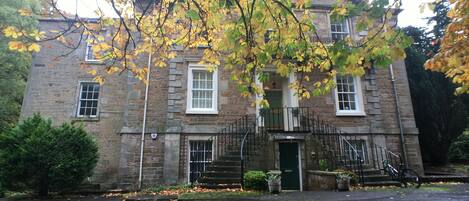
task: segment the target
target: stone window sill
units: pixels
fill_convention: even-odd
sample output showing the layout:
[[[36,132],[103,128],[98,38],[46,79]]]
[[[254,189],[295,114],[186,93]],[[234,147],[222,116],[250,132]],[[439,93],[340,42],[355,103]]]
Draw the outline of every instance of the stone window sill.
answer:
[[[340,117],[342,116],[357,117],[362,117],[366,116],[366,113],[362,111],[352,112],[344,112],[338,111],[337,113],[336,111],[336,116]]]
[[[106,64],[102,61],[98,60],[85,60],[84,63],[87,64],[99,65],[103,65]]]
[[[93,117],[89,117],[83,116],[85,117],[74,117],[72,118],[72,122],[96,122],[100,120],[99,116]]]
[[[212,115],[217,115],[218,113],[218,111],[208,110],[204,111],[200,110],[186,110],[186,114],[198,114],[205,115],[203,114]]]

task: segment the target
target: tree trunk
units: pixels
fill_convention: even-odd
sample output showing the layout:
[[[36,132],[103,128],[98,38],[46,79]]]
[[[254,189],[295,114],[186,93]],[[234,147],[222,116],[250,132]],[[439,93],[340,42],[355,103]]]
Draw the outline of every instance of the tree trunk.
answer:
[[[41,177],[40,183],[39,181],[40,185],[39,187],[38,185],[38,193],[39,197],[47,197],[48,195],[49,185],[48,181],[48,177],[46,176],[42,178]]]

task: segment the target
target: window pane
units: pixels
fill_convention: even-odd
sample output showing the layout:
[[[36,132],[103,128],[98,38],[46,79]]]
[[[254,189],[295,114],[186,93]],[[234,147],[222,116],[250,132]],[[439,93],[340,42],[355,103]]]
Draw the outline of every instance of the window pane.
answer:
[[[343,76],[339,75],[336,77],[337,85],[337,95],[338,101],[337,99],[339,111],[340,110],[357,110],[356,95],[354,77],[352,76]]]
[[[193,79],[192,84],[192,108],[197,109],[212,109],[213,102],[213,92],[214,94],[213,85],[213,74],[214,73],[203,70],[192,70],[192,75]]]
[[[82,83],[81,86],[81,93],[79,96],[79,102],[78,115],[81,116],[96,116],[97,114],[98,103],[99,93],[99,84],[95,83]]]
[[[342,40],[348,37],[349,33],[348,28],[347,21],[343,20],[345,21],[339,22],[331,22],[331,32],[332,40],[336,41],[337,40]]]
[[[91,115],[96,116],[97,112],[97,108],[92,108],[91,113]]]

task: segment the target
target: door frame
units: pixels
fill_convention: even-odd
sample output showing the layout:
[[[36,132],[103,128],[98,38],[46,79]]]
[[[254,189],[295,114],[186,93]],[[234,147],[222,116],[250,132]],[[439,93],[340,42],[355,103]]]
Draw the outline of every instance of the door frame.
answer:
[[[301,142],[302,141],[283,140],[279,140],[281,141],[277,141],[276,145],[278,148],[278,169],[280,170],[280,149],[280,143],[293,143],[297,144],[298,154],[298,160],[299,178],[299,191],[303,191],[303,178],[302,161]],[[294,191],[296,190],[291,190]]]

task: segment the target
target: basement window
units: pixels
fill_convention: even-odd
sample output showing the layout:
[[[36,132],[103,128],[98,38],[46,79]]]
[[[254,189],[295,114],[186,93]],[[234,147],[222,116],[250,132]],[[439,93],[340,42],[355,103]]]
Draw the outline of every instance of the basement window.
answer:
[[[197,140],[195,141],[189,141],[189,182],[192,183],[196,181],[200,177],[202,173],[206,171],[207,166],[212,162],[213,156],[212,149],[213,149],[212,145],[213,145],[212,141],[208,140]]]
[[[80,84],[80,88],[77,111],[77,117],[97,117],[98,111],[98,103],[100,86],[99,83],[91,82],[81,82]]]
[[[343,142],[344,146],[345,154],[349,159],[350,160],[354,161],[358,160],[358,155],[365,163],[367,160],[367,154],[368,154],[367,150],[366,141],[364,140],[348,140],[349,144],[345,141]]]

